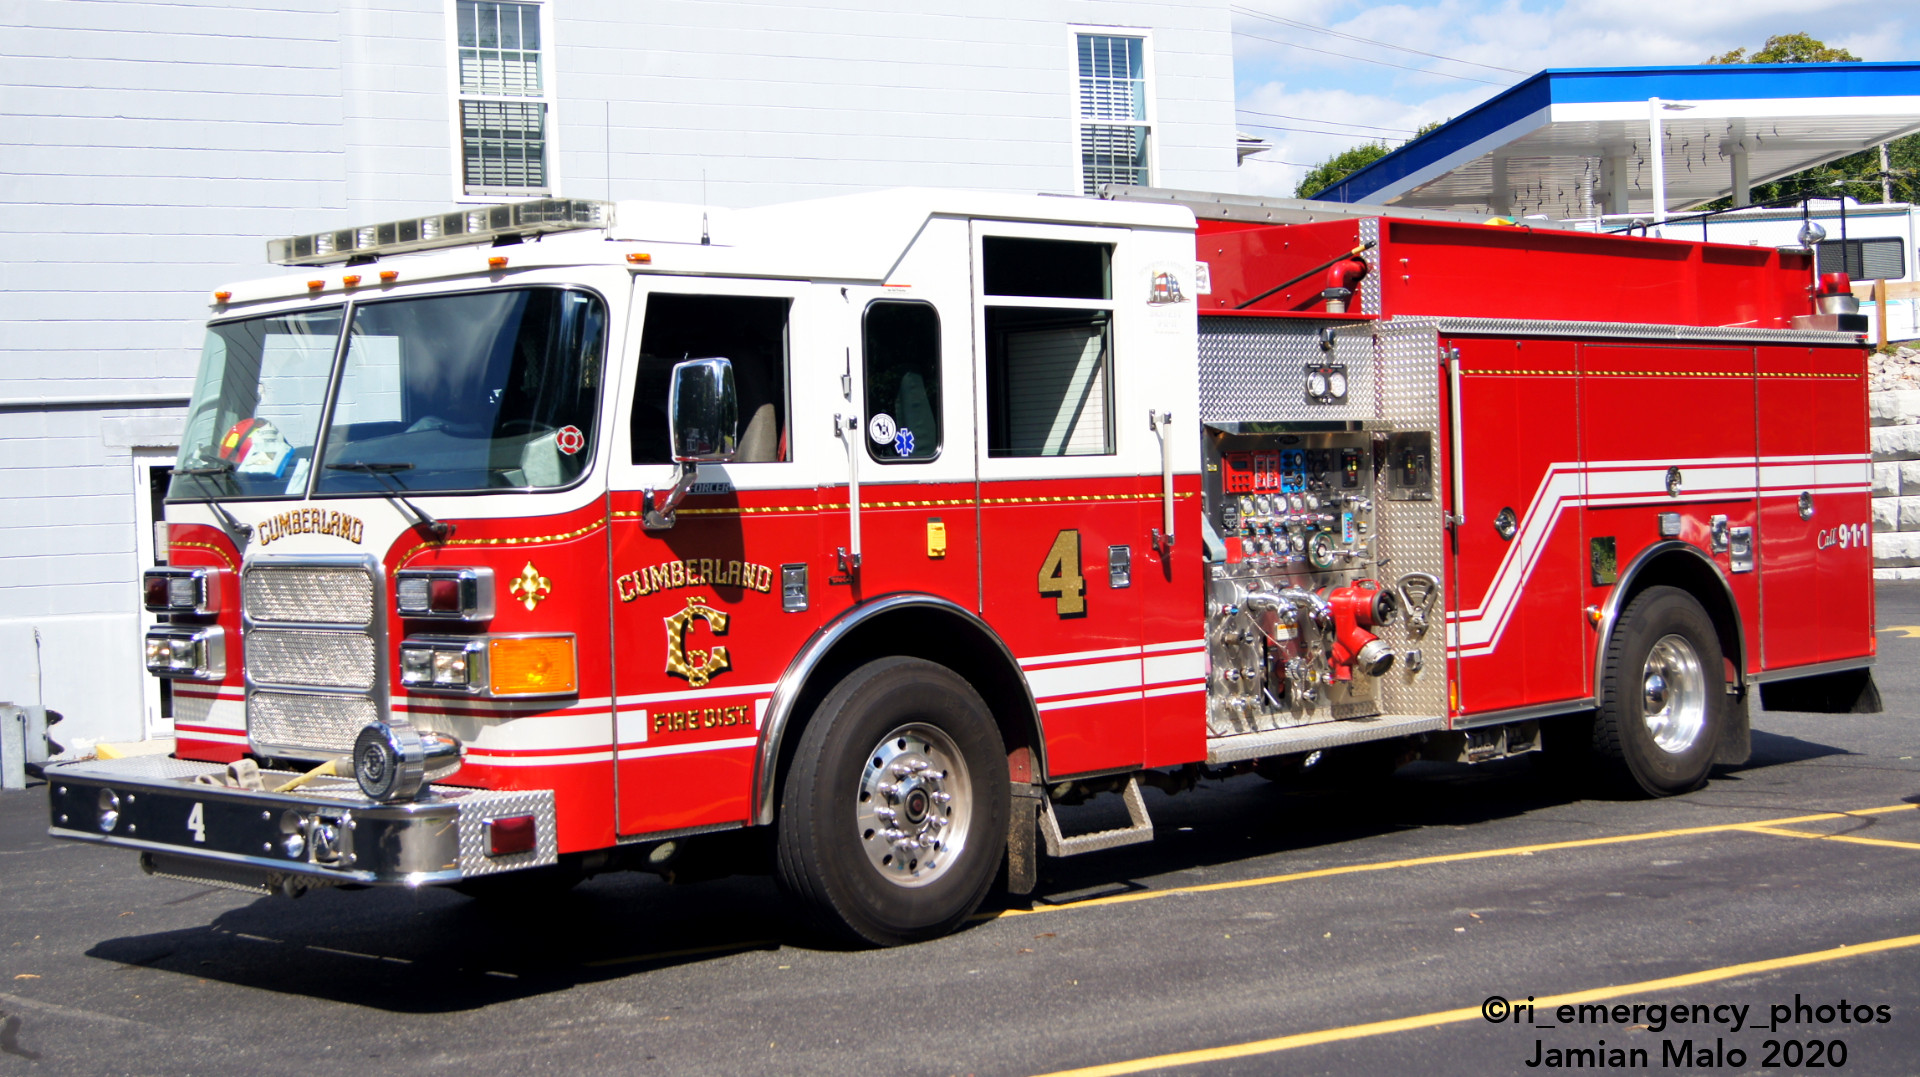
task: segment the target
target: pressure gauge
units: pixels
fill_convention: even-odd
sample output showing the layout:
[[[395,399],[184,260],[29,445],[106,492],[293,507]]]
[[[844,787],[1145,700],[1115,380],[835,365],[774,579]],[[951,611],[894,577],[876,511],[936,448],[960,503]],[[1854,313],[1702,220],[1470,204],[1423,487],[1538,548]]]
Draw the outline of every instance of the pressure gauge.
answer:
[[[1318,532],[1314,536],[1306,551],[1309,564],[1317,570],[1325,570],[1331,567],[1334,559],[1333,539],[1330,533]]]
[[[1318,510],[1321,505],[1320,497],[1311,492],[1304,494],[1304,505],[1307,510]]]
[[[1266,515],[1271,513],[1271,504],[1267,496],[1261,495],[1254,498],[1254,512],[1259,515]]]
[[[1327,395],[1336,398],[1343,398],[1347,395],[1348,387],[1348,382],[1346,374],[1343,369],[1336,368],[1328,372],[1326,376],[1327,384]]]
[[[1330,396],[1330,387],[1328,375],[1325,371],[1318,369],[1312,369],[1307,372],[1306,379],[1306,390],[1308,396],[1317,400],[1324,400]]]
[[[1248,496],[1241,496],[1239,502],[1241,515],[1246,516],[1254,515],[1256,511],[1255,499]]]
[[[1288,496],[1288,506],[1293,512],[1297,513],[1303,511],[1306,506],[1302,495],[1296,493]]]
[[[1306,543],[1305,537],[1302,533],[1296,532],[1289,536],[1289,544],[1293,552],[1301,552],[1305,549]]]
[[[1256,545],[1254,540],[1250,538],[1244,538],[1240,540],[1241,542],[1241,551],[1244,556],[1252,556],[1256,551]]]

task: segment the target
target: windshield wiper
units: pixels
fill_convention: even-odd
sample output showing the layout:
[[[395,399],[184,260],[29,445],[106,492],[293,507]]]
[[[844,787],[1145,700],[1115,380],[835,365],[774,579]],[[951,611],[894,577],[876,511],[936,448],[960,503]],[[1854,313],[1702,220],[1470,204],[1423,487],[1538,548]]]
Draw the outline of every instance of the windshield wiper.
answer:
[[[431,516],[406,498],[399,483],[391,477],[393,473],[413,469],[414,464],[394,462],[336,462],[324,465],[329,470],[347,471],[371,475],[381,482],[383,496],[409,519],[413,526],[422,528],[437,539],[444,539],[453,533],[454,527]]]
[[[177,468],[173,472],[191,478],[207,494],[199,501],[209,507],[221,521],[230,538],[237,536],[236,543],[242,545],[251,538],[254,528],[240,521],[215,499],[219,493],[207,483],[207,477],[213,475],[231,476],[236,471],[235,464],[230,461],[221,460],[211,465]]]

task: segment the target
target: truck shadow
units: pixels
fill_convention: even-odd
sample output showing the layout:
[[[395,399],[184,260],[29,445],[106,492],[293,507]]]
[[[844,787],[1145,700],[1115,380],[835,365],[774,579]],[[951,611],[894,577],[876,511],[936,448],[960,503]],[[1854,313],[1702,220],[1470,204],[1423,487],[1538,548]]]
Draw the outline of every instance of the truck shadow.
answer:
[[[317,891],[297,901],[265,897],[219,914],[204,927],[103,940],[88,951],[90,957],[268,991],[403,1013],[453,1013],[605,981],[793,947],[821,948],[823,943],[790,920],[769,878],[750,875],[676,888],[648,874],[603,875],[541,905],[494,904],[444,890]],[[1157,841],[1064,860],[1045,860],[1035,904],[1059,904],[1147,888],[1142,879],[1159,879],[1155,887],[1220,879],[1212,870],[1260,858],[1282,858],[1270,870],[1287,873],[1355,859],[1347,843],[1429,829],[1455,829],[1575,803],[1581,794],[1526,757],[1473,766],[1417,762],[1360,787],[1331,790],[1275,784],[1252,774],[1208,783],[1176,797],[1148,791]],[[1831,746],[1755,730],[1751,762],[1719,771],[1717,782],[1771,766],[1845,753]],[[1126,818],[1116,796],[1061,810],[1069,833],[1123,825]],[[1010,906],[1004,900],[983,910],[974,927]],[[191,891],[171,904],[218,896],[219,891]],[[747,960],[779,962],[772,954]]]

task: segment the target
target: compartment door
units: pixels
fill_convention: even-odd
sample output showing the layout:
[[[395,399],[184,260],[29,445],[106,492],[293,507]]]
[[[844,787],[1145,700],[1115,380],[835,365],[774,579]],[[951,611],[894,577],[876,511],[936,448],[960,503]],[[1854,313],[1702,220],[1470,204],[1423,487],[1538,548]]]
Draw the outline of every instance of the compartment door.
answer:
[[[1585,697],[1591,693],[1591,641],[1580,612],[1584,567],[1581,503],[1585,495],[1579,439],[1576,345],[1568,341],[1464,339],[1451,342],[1459,351],[1460,476],[1452,488],[1463,495],[1453,561],[1461,712],[1469,715]]]
[[[1864,423],[1864,360],[1858,350],[1771,347],[1758,349],[1758,428],[1760,459],[1759,550],[1763,595],[1760,661],[1769,670],[1869,654],[1872,646],[1871,519]]]

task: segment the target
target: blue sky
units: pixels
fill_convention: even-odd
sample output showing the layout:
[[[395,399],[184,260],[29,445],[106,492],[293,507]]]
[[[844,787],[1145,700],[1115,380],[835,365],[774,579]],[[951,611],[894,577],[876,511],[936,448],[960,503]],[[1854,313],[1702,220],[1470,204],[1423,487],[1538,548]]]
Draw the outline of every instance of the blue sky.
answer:
[[[1920,59],[1920,7],[1907,0],[1569,0],[1557,3],[1510,0],[1448,0],[1375,6],[1295,0],[1235,0],[1233,8],[1237,119],[1241,131],[1265,138],[1274,147],[1241,166],[1243,191],[1289,195],[1307,168],[1352,145],[1377,138],[1397,146],[1424,123],[1456,116],[1515,82],[1544,68],[1693,64],[1735,48],[1757,49],[1769,35],[1802,32],[1872,61]]]

